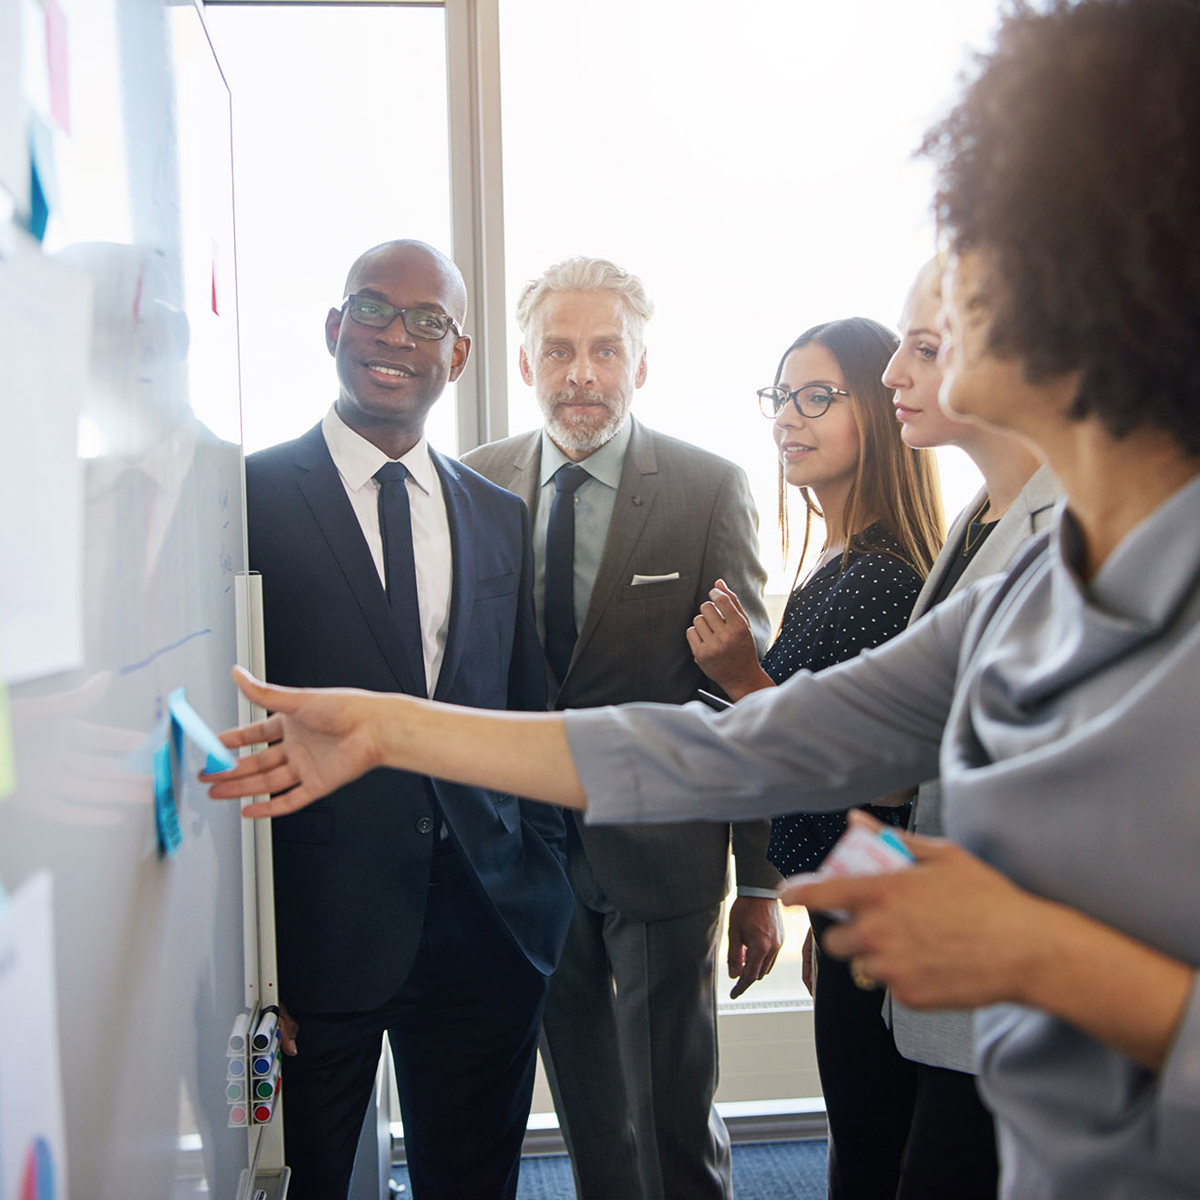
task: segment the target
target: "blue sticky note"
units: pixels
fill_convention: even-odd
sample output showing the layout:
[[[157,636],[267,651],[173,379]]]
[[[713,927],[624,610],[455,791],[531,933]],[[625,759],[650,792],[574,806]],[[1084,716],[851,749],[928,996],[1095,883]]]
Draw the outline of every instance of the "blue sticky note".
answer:
[[[39,242],[43,240],[51,214],[58,209],[58,185],[53,128],[36,112],[31,112],[29,118],[30,182],[30,212],[28,224],[29,231]]]
[[[186,700],[183,687],[169,693],[168,706],[175,732],[180,760],[182,764],[182,736],[184,735],[206,755],[205,771],[214,772],[230,769],[236,764],[236,759]]]
[[[169,741],[164,741],[158,746],[154,756],[154,783],[156,827],[160,852],[172,857],[177,851],[182,839],[178,818],[171,760],[171,747]]]

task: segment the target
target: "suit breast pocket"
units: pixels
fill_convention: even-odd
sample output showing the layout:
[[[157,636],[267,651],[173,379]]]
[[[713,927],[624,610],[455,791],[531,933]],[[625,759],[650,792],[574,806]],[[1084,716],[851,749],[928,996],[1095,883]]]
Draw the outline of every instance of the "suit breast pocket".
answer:
[[[690,574],[681,574],[673,579],[634,584],[629,583],[622,586],[619,595],[622,603],[643,603],[654,600],[669,599],[685,600],[690,607],[694,591],[694,587]]]

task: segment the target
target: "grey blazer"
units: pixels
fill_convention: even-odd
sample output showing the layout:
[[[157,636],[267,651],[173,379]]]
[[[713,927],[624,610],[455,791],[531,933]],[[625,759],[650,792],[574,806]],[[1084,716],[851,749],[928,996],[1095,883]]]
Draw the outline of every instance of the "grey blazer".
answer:
[[[1048,467],[1043,466],[1031,477],[954,586],[951,594],[987,576],[1004,572],[1029,537],[1047,527],[1062,490]],[[971,1013],[963,1011],[918,1012],[892,1001],[889,993],[884,1012],[889,1014],[896,1046],[905,1058],[930,1065],[972,1073],[976,1072]],[[965,527],[982,503],[986,492],[982,489],[957,517],[948,534],[943,552],[939,555],[915,603],[909,622],[910,626],[928,611],[941,579],[961,543]],[[941,836],[943,832],[940,782],[933,779],[920,785],[910,821],[910,829],[929,836]]]
[[[635,701],[682,703],[695,698],[697,687],[713,688],[693,660],[685,633],[717,577],[724,578],[740,597],[762,649],[769,629],[762,593],[765,574],[757,553],[757,516],[744,471],[720,456],[651,430],[634,420],[607,540],[587,612],[556,703],[557,708],[584,708]],[[781,877],[766,859],[770,822],[757,820],[732,825],[696,822],[657,826],[597,826],[578,823],[592,872],[615,908],[631,919],[645,921],[669,919],[719,904],[726,891],[729,847],[732,842],[738,885],[774,889]],[[533,513],[537,501],[541,446],[541,429],[480,447],[463,456],[463,461],[487,478],[523,498]],[[666,575],[678,572],[678,579],[633,586],[633,575]]]

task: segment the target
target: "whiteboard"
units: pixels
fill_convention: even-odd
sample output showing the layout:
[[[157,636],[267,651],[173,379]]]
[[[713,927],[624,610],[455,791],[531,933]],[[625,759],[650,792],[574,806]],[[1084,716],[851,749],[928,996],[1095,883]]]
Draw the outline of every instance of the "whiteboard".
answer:
[[[192,783],[177,797],[182,840],[173,858],[158,852],[147,753],[170,692],[182,686],[192,706],[216,729],[235,723],[238,714],[228,666],[236,659],[234,576],[245,568],[228,94],[194,4],[167,0],[58,0],[67,33],[68,124],[50,122],[55,191],[43,246],[22,242],[90,292],[90,345],[82,394],[68,399],[78,409],[79,442],[69,467],[34,476],[31,493],[0,513],[6,539],[19,539],[66,474],[77,496],[76,595],[45,595],[66,614],[46,641],[79,635],[62,668],[10,684],[17,790],[0,804],[0,878],[11,893],[41,870],[52,876],[56,981],[70,1193],[81,1200],[234,1196],[247,1158],[247,1131],[227,1127],[225,1045],[244,996],[240,819],[235,808],[215,805]],[[69,402],[56,391],[46,396],[0,396],[4,405]],[[34,546],[47,561],[73,552],[52,536]],[[46,64],[23,64],[35,81]]]

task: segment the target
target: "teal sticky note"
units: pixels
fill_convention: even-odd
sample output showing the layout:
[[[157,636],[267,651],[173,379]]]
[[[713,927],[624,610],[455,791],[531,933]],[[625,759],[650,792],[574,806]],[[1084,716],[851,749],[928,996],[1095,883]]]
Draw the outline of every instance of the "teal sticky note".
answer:
[[[232,768],[236,762],[234,756],[220,741],[215,734],[186,700],[183,687],[171,692],[168,698],[168,707],[174,726],[206,755],[205,771],[216,772]],[[182,763],[182,752],[179,759]]]
[[[171,745],[169,740],[165,740],[156,749],[154,757],[154,783],[156,828],[160,853],[173,857],[178,849],[182,839],[176,802],[171,759]]]

